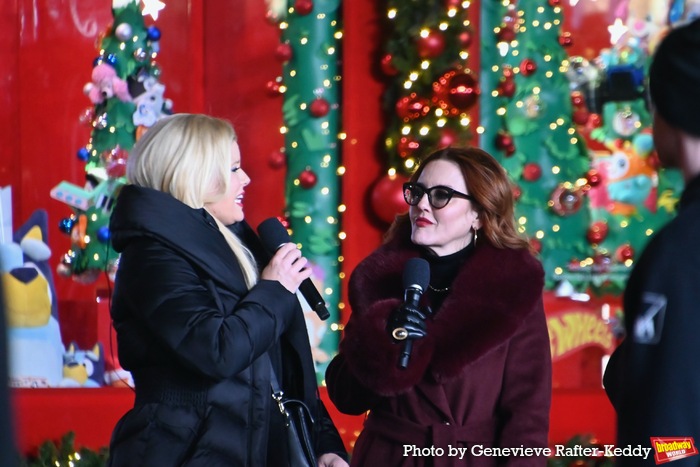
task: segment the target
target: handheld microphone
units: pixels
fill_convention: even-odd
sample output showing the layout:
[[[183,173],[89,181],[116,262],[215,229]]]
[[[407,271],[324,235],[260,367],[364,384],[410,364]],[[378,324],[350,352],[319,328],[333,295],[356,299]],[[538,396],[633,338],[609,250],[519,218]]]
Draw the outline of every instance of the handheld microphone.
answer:
[[[429,263],[425,260],[421,258],[410,258],[405,265],[402,278],[404,290],[404,305],[417,309],[419,305],[420,298],[429,283],[430,275]],[[404,340],[403,347],[400,354],[399,363],[399,367],[405,369],[410,359],[413,343],[413,339],[408,338],[408,331],[404,328],[397,328],[392,331],[392,336],[397,340]]]
[[[292,241],[286,229],[276,217],[265,219],[258,227],[258,233],[265,248],[270,254],[274,254],[281,245]],[[329,318],[330,314],[327,309],[325,302],[309,277],[299,285],[299,290],[305,299],[321,320],[325,320]]]

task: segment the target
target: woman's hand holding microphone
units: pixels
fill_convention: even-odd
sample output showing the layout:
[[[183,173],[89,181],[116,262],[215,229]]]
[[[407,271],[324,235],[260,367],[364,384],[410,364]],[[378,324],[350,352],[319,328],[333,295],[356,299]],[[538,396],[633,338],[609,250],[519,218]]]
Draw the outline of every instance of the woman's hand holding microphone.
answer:
[[[261,279],[277,281],[281,283],[286,289],[292,293],[296,293],[300,285],[303,281],[311,276],[312,272],[311,268],[306,268],[308,260],[302,256],[301,251],[295,244],[290,242],[284,244],[277,249],[269,263],[263,270],[261,274]]]

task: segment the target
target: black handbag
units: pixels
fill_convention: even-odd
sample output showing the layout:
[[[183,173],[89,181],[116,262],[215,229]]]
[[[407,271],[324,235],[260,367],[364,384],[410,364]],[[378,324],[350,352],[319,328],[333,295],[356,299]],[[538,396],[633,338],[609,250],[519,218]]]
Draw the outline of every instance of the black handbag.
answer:
[[[302,400],[287,398],[279,386],[276,376],[273,369],[271,376],[272,398],[277,404],[283,419],[287,439],[289,462],[289,467],[316,467],[317,463],[312,438],[314,420],[308,407]]]

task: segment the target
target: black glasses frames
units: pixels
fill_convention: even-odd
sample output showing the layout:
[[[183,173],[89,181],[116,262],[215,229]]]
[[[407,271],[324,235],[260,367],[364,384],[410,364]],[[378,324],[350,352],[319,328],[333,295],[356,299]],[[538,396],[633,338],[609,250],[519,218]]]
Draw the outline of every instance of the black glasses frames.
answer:
[[[436,209],[440,209],[446,206],[453,197],[458,197],[474,201],[474,198],[470,195],[462,193],[451,188],[439,185],[428,188],[420,184],[408,182],[403,185],[404,198],[407,204],[414,206],[418,205],[424,194],[428,194],[428,201],[431,206]]]

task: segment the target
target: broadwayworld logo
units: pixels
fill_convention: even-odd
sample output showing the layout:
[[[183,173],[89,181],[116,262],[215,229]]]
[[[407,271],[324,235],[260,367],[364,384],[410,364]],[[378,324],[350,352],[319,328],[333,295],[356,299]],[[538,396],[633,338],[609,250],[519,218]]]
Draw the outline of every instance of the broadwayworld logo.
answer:
[[[675,437],[650,437],[651,443],[655,451],[655,460],[657,465],[693,456],[698,454],[698,450],[695,445],[693,437],[673,438]]]

